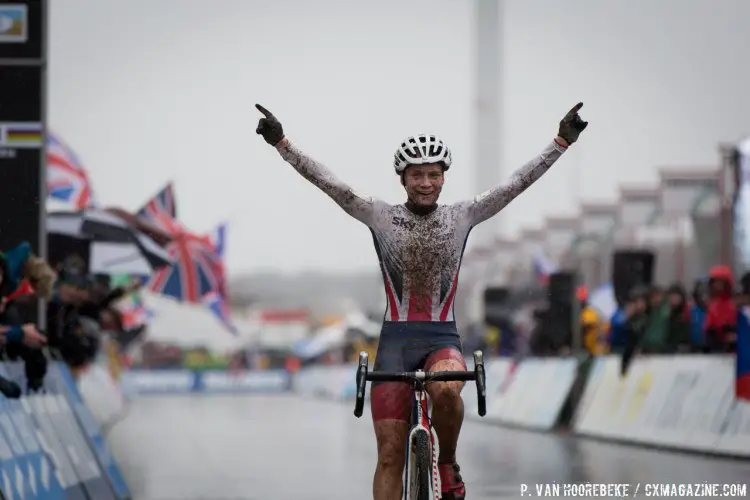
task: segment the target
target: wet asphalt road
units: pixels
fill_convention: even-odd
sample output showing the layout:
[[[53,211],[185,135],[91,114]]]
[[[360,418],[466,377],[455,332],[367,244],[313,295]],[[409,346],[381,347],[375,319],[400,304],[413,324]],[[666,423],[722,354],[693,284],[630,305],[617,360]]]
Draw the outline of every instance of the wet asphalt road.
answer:
[[[371,483],[375,462],[375,444],[369,412],[359,419],[352,417],[352,405],[286,396],[198,396],[142,397],[134,401],[128,417],[110,432],[110,442],[134,494],[134,500],[346,500],[371,498]],[[525,483],[533,493],[537,484],[558,482],[635,483],[746,483],[750,481],[750,462],[665,452],[580,439],[556,434],[540,434],[467,421],[462,432],[458,454],[468,492],[467,500],[490,500],[521,498],[521,485]]]

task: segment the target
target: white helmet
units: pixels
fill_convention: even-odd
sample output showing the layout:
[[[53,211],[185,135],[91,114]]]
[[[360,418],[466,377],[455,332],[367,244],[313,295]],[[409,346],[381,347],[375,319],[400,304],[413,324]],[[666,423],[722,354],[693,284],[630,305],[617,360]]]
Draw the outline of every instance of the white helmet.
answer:
[[[410,137],[403,141],[394,156],[394,166],[397,174],[402,174],[408,166],[432,163],[442,163],[445,170],[448,170],[452,162],[451,152],[441,139],[433,135],[421,134],[421,135]]]

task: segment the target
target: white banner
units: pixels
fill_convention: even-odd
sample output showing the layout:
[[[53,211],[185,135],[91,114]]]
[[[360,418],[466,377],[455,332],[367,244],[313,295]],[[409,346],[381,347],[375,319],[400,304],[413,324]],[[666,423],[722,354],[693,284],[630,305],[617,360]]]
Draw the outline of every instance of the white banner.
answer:
[[[488,395],[488,412],[486,418],[503,423],[541,430],[549,430],[553,428],[575,380],[577,365],[576,359],[552,358],[528,358],[519,363],[515,371],[511,373],[509,362],[501,377],[500,386],[491,401]]]
[[[578,434],[700,451],[750,456],[750,404],[734,399],[735,365],[733,356],[643,356],[633,361],[626,376],[620,377],[620,357],[610,356],[597,359],[591,368],[583,396],[577,410],[573,429]],[[577,360],[560,358],[528,358],[516,365],[506,358],[486,361],[487,385],[487,414],[483,419],[477,416],[476,390],[473,383],[467,383],[463,392],[466,417],[489,423],[500,423],[541,430],[552,429],[576,379]],[[303,370],[294,378],[295,392],[316,397],[340,400],[354,398],[356,364],[332,367],[314,367]]]
[[[574,382],[577,364],[574,359],[550,358],[531,358],[523,361],[513,371],[513,363],[507,359],[495,359],[486,361],[487,415],[479,420],[503,423],[538,429],[552,429]],[[303,370],[295,377],[294,390],[301,394],[340,400],[355,398],[355,386],[356,364],[332,367],[313,367]],[[467,418],[478,418],[476,388],[474,382],[468,382],[462,393]],[[370,388],[368,383],[367,394],[369,398]],[[474,369],[469,362],[469,370]]]
[[[119,385],[112,377],[106,366],[97,363],[90,366],[79,376],[78,381],[79,390],[86,404],[99,424],[105,426],[124,413],[126,406],[126,399]]]
[[[583,398],[580,403],[574,429],[580,434],[700,451],[743,455],[750,456],[750,404],[734,401],[735,371],[734,358],[730,356],[697,356],[641,357],[633,361],[625,377],[620,376],[620,357],[605,357],[597,360],[591,370]]]

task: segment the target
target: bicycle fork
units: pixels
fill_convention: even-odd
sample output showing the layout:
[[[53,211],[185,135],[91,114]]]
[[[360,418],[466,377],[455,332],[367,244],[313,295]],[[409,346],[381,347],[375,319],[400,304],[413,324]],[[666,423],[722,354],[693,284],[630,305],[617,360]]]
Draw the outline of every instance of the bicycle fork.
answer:
[[[429,421],[427,393],[421,385],[414,388],[414,399],[412,411],[412,426],[409,433],[408,439],[405,481],[404,496],[405,500],[412,500],[418,488],[429,488],[429,500],[440,500],[442,495],[442,487],[438,464],[439,454],[439,441],[436,432]],[[427,440],[430,444],[431,466],[430,476],[432,481],[430,485],[419,485],[419,475],[417,469],[416,443],[420,434],[427,436]]]

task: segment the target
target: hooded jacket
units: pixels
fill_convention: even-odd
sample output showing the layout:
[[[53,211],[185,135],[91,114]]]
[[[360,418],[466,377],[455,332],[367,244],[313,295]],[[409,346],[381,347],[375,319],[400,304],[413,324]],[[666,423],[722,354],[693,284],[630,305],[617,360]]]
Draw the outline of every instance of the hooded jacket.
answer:
[[[706,318],[704,328],[706,335],[706,340],[709,345],[725,344],[729,341],[729,336],[736,331],[737,317],[737,310],[732,294],[734,283],[732,273],[729,267],[725,266],[716,266],[711,269],[709,276],[709,284],[718,281],[722,281],[726,283],[725,289],[718,293],[714,292],[711,287],[707,308]]]
[[[675,283],[668,289],[668,294],[676,294],[680,296],[682,300],[681,304],[676,307],[669,305],[669,322],[667,331],[666,344],[667,352],[676,352],[681,349],[687,349],[690,344],[690,311],[687,300],[687,293],[683,286],[679,283]]]

